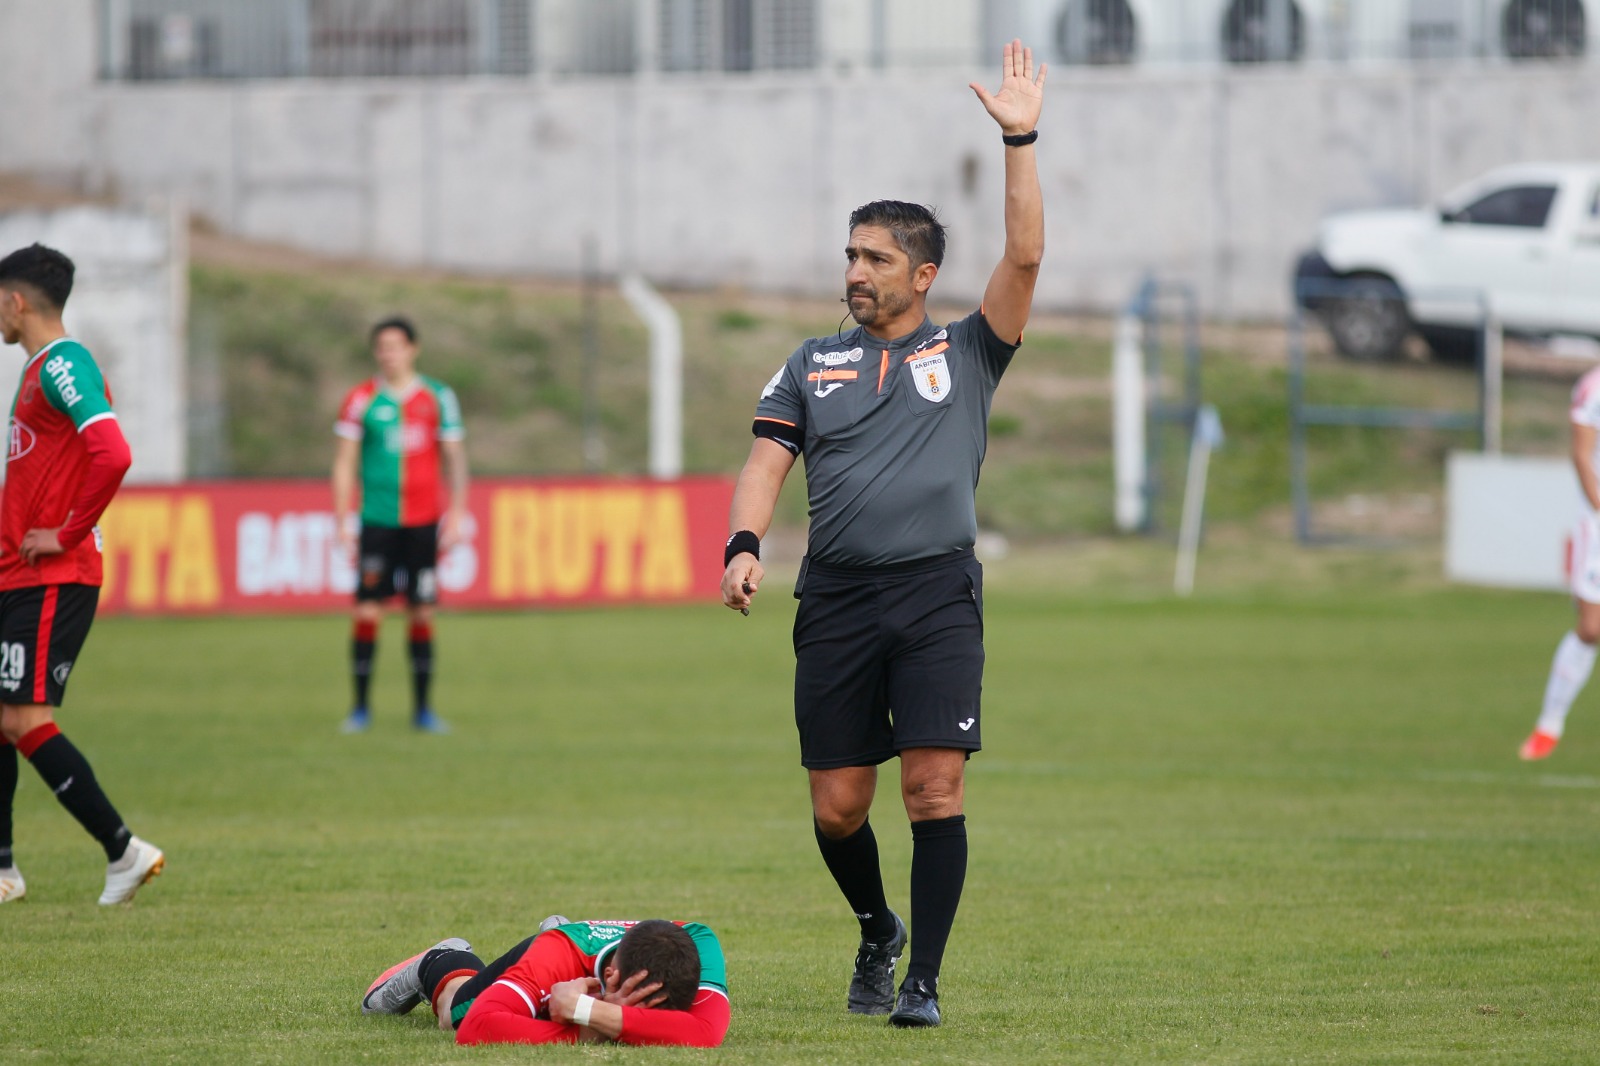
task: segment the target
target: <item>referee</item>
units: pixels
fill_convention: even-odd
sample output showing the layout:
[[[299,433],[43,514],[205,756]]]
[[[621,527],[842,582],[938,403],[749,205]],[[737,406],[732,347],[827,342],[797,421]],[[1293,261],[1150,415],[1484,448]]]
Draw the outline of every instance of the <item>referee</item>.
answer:
[[[826,864],[860,924],[861,939],[847,1001],[850,1012],[882,1015],[901,1027],[939,1025],[938,975],[964,883],[967,853],[963,798],[965,760],[981,747],[982,570],[972,551],[976,535],[975,497],[992,394],[1021,341],[1044,248],[1043,211],[1034,150],[1046,72],[1018,40],[1004,48],[1002,85],[996,94],[971,86],[1004,135],[1005,249],[977,312],[941,328],[928,319],[924,305],[943,258],[945,231],[929,209],[916,204],[877,200],[850,216],[845,298],[856,329],[801,344],[766,386],[756,409],[753,445],[734,492],[721,589],[726,607],[747,610],[765,575],[757,555],[782,485],[798,456],[804,455],[810,510],[808,553],[797,583],[795,714],[810,787],[816,839]],[[902,796],[912,832],[910,915],[915,934],[904,981],[895,995],[894,969],[908,942],[907,928],[886,903],[876,841],[868,818],[881,762],[900,756]]]

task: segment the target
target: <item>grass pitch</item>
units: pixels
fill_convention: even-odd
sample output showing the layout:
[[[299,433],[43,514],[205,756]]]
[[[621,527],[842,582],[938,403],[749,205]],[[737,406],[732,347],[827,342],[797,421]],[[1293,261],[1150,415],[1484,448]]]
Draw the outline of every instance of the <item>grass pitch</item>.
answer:
[[[990,589],[985,752],[971,763],[968,799],[973,864],[944,975],[944,1028],[905,1033],[843,1012],[854,925],[814,850],[789,708],[791,601],[775,582],[747,621],[718,607],[443,618],[439,707],[457,729],[451,737],[413,736],[406,728],[402,629],[385,629],[374,731],[341,737],[346,623],[340,619],[105,621],[97,626],[61,717],[136,830],[168,849],[169,869],[129,907],[99,909],[100,853],[24,767],[15,834],[30,899],[0,908],[0,1058],[6,1062],[385,1063],[601,1061],[992,1063],[1593,1062],[1600,1017],[1594,978],[1600,959],[1600,713],[1591,690],[1556,758],[1532,767],[1515,761],[1567,611],[1559,597],[1451,591],[1139,602]],[[735,1025],[720,1051],[454,1047],[425,1017],[362,1018],[356,1002],[377,971],[445,935],[463,934],[492,956],[553,910],[575,916],[672,916],[711,922],[728,950]],[[889,765],[875,815],[893,905],[905,912],[909,842]]]

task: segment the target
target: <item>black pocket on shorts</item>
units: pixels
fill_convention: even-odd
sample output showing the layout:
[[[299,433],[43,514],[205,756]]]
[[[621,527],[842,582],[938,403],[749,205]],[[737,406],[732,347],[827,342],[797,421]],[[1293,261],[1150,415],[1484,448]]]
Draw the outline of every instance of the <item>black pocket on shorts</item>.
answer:
[[[969,596],[976,612],[979,625],[980,640],[983,640],[984,625],[983,610],[982,565],[974,560],[971,567],[964,574]]]

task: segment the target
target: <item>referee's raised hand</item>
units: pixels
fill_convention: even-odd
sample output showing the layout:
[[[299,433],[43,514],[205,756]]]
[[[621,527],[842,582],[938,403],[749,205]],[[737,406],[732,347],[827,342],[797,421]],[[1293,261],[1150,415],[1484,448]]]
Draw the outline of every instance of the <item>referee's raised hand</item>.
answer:
[[[1047,64],[1040,64],[1036,73],[1031,49],[1025,48],[1017,38],[1004,47],[1002,69],[1002,82],[998,91],[992,95],[980,82],[969,83],[985,108],[1007,135],[1024,135],[1036,129],[1043,103],[1043,89],[1048,69]]]

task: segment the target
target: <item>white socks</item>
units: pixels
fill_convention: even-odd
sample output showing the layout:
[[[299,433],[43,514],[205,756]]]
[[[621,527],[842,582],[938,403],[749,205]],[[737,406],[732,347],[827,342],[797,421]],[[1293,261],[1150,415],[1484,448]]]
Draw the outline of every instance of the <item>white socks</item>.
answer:
[[[1596,659],[1596,647],[1580,640],[1575,632],[1569,631],[1559,644],[1553,660],[1551,670],[1537,727],[1539,731],[1558,738],[1562,736],[1565,722],[1572,703],[1588,681]]]

